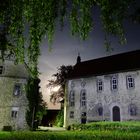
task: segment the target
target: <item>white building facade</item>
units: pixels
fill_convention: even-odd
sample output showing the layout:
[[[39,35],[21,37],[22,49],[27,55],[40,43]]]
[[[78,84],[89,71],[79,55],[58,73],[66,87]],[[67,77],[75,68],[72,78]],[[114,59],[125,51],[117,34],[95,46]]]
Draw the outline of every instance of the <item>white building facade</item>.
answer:
[[[67,81],[66,87],[65,102],[65,106],[64,110],[65,112],[64,121],[64,125],[67,126],[71,124],[78,123],[84,123],[98,121],[121,121],[140,120],[140,63],[138,62],[140,59],[140,51],[136,51],[117,55],[111,56],[83,62],[79,62],[75,65],[73,70]],[[126,61],[128,61],[124,64],[121,64]]]

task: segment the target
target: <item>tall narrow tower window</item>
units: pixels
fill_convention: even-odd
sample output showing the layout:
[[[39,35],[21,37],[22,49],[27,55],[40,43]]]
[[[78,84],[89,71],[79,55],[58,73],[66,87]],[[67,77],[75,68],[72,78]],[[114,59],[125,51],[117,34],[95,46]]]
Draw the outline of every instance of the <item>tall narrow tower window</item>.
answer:
[[[111,81],[111,90],[115,91],[118,90],[118,80],[116,76],[112,76]]]
[[[103,81],[100,79],[98,79],[97,82],[97,92],[102,92],[103,88]]]
[[[81,96],[80,100],[81,104],[82,107],[86,106],[86,90],[81,90]]]
[[[69,104],[71,107],[75,106],[75,95],[74,90],[72,90],[70,91],[69,100]]]

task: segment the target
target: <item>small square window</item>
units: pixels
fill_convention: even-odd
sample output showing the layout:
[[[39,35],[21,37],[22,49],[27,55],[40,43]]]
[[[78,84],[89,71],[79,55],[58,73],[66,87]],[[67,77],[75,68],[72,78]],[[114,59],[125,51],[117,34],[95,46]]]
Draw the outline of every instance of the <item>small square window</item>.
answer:
[[[11,116],[13,118],[17,118],[18,116],[18,112],[19,108],[17,107],[12,107]]]
[[[21,84],[16,84],[14,87],[14,93],[13,91],[14,96],[19,96],[21,93]]]
[[[12,111],[11,114],[12,119],[13,118],[17,118],[18,111]]]
[[[74,118],[74,111],[71,111],[70,114],[70,118]]]

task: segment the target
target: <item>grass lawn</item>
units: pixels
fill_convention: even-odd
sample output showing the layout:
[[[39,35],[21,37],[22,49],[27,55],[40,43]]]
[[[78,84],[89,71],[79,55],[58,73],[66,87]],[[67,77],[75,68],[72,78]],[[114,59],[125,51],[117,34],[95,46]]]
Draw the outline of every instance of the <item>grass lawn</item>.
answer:
[[[61,132],[49,131],[44,132],[42,131],[37,131],[33,132],[27,131],[15,132],[17,131],[9,132],[5,132],[1,131],[0,134],[0,140],[114,140],[140,140],[140,131],[138,130],[140,126],[140,122],[136,123],[137,122],[125,123],[108,123],[105,122],[101,123],[91,123],[84,125],[88,127],[88,129],[84,130],[83,131],[81,125],[77,125],[80,127],[76,129],[69,131],[59,131]],[[97,126],[99,127],[104,126],[106,125],[109,127],[102,127],[102,129],[93,130],[92,127],[93,126]],[[130,128],[132,127],[134,129],[129,129],[129,126]],[[128,129],[122,129],[123,127]],[[112,128],[112,129],[108,129],[108,128]],[[115,129],[113,129],[114,126]],[[100,124],[101,126],[98,125]],[[92,129],[89,129],[90,128]],[[134,131],[135,130],[137,131]]]

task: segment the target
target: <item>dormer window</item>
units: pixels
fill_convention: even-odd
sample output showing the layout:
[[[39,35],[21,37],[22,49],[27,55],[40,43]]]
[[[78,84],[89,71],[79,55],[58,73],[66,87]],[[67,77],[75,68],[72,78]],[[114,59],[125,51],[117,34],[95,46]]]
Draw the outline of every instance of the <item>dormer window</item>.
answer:
[[[15,84],[14,89],[14,94],[13,92],[14,96],[19,96],[21,93],[21,84]]]

